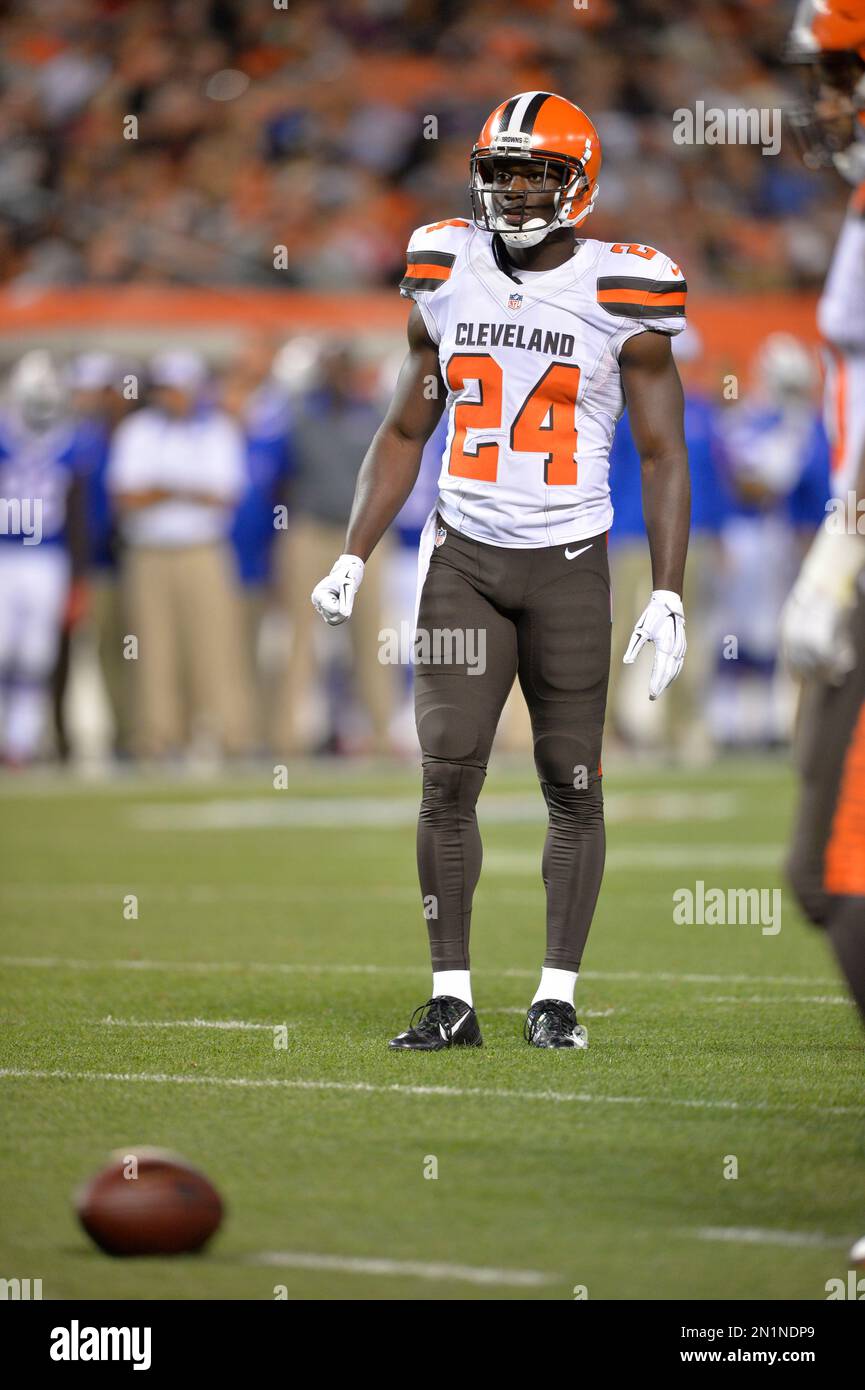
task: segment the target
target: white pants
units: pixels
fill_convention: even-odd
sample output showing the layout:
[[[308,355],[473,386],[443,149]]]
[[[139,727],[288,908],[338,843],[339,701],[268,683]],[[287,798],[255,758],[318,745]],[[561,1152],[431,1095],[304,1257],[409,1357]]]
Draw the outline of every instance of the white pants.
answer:
[[[51,679],[58,650],[62,619],[69,586],[69,556],[61,546],[31,546],[0,542],[0,752],[15,761],[31,759],[37,751],[41,737]]]

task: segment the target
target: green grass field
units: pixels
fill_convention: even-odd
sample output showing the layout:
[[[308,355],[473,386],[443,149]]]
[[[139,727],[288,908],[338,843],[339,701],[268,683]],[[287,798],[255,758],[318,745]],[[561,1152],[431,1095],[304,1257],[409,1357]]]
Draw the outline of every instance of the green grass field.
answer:
[[[801,922],[779,868],[792,812],[793,782],[783,763],[737,762],[698,772],[608,766],[608,870],[578,989],[578,1012],[590,1031],[588,1053],[539,1053],[521,1041],[522,1011],[532,997],[543,950],[542,801],[529,773],[494,763],[480,805],[487,860],[475,906],[472,967],[485,1048],[423,1056],[388,1053],[386,1043],[429,992],[427,950],[414,870],[415,770],[304,766],[294,770],[288,791],[274,791],[267,775],[201,785],[139,779],[96,785],[36,775],[1,783],[3,1016],[0,1186],[5,1194],[0,1277],[42,1278],[44,1298],[272,1298],[279,1284],[292,1299],[571,1299],[580,1284],[592,1299],[824,1299],[826,1279],[846,1276],[848,1243],[865,1232],[862,1037],[823,940]],[[112,1260],[91,1246],[72,1213],[71,1191],[115,1149],[147,1144],[171,1147],[202,1167],[222,1191],[229,1210],[221,1232],[202,1257]],[[671,894],[701,878],[708,887],[783,888],[781,932],[765,936],[758,925],[676,926]],[[138,919],[123,916],[128,894],[138,895]],[[288,1047],[275,1048],[273,1026],[285,1024]],[[198,1021],[263,1025],[257,1028],[191,1026]],[[728,1155],[738,1159],[738,1179],[723,1177]],[[424,1178],[434,1155],[439,1177]]]

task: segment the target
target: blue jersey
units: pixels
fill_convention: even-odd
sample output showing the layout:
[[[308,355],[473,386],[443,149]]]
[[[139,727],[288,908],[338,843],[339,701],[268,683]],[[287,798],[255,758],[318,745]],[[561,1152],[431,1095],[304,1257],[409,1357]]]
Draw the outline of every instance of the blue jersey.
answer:
[[[691,530],[695,533],[717,534],[727,512],[728,504],[720,474],[717,453],[717,409],[708,398],[696,394],[685,397],[684,428],[691,478]],[[619,421],[610,455],[610,485],[615,517],[609,540],[612,545],[646,533],[642,509],[640,462],[626,411]]]
[[[111,430],[106,420],[88,418],[79,422],[75,429],[72,446],[72,454],[75,470],[85,478],[88,547],[90,563],[96,568],[106,570],[113,568],[116,562],[114,547],[115,516],[112,501],[106,485],[106,476],[110,452]]]
[[[234,550],[241,582],[247,585],[266,584],[270,574],[271,548],[274,538],[274,507],[280,499],[280,488],[295,472],[295,463],[291,441],[289,409],[284,396],[276,390],[265,386],[257,391],[250,400],[244,427],[246,447],[247,485],[236,509],[230,537]]]
[[[722,468],[731,516],[772,514],[798,527],[816,528],[825,515],[825,507],[830,495],[830,450],[823,423],[817,411],[801,406],[784,410],[747,400],[725,413],[721,437]]]
[[[62,422],[42,432],[32,431],[13,410],[0,413],[0,542],[66,546],[67,497],[76,469],[73,445],[73,429],[68,423]]]

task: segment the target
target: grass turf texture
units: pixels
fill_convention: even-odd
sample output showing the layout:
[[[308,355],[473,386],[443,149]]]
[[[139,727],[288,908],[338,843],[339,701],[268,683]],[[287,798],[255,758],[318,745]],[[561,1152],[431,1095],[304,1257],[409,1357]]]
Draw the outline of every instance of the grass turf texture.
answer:
[[[830,1001],[844,994],[822,938],[802,924],[779,869],[794,793],[784,764],[746,762],[699,772],[607,767],[609,865],[576,999],[591,1040],[587,1054],[535,1052],[522,1042],[520,1013],[532,997],[543,949],[543,896],[538,869],[545,822],[536,783],[520,769],[493,766],[479,811],[489,861],[476,898],[472,964],[485,1048],[423,1056],[389,1053],[385,1043],[429,992],[424,921],[418,908],[411,809],[419,784],[414,770],[298,767],[287,791],[273,791],[268,775],[200,786],[137,779],[95,787],[43,777],[6,779],[0,789],[4,1068],[35,1071],[454,1088],[471,1094],[4,1076],[0,1185],[5,1194],[0,1276],[42,1278],[45,1298],[272,1298],[278,1284],[293,1298],[571,1298],[577,1284],[592,1298],[824,1299],[826,1279],[846,1276],[848,1241],[865,1231],[861,1038],[853,1009]],[[113,1149],[146,1144],[173,1148],[205,1169],[229,1207],[223,1230],[201,1257],[111,1260],[92,1247],[74,1219],[69,1194]],[[702,878],[707,886],[783,888],[782,931],[766,937],[757,926],[675,926],[672,893]],[[538,1272],[549,1280],[532,1286],[259,1264],[261,1252],[280,1252]],[[288,1048],[276,1050],[271,1032],[109,1026],[106,1017],[133,1021],[234,1020],[288,1026]],[[704,1228],[744,1228],[813,1234],[817,1243],[786,1246],[700,1239]],[[296,812],[303,801],[314,825],[256,825],[262,815]],[[124,895],[138,895],[138,920],[123,918]],[[222,828],[202,827],[197,819],[217,807]],[[724,1180],[725,1155],[738,1157],[738,1179]],[[438,1179],[423,1178],[426,1156],[438,1158]],[[484,802],[513,812],[484,819]]]

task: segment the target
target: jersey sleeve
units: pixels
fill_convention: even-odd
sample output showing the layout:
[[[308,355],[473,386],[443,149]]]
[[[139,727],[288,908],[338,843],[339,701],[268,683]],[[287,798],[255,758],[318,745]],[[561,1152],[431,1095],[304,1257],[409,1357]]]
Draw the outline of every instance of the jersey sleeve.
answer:
[[[865,350],[865,185],[854,195],[841,229],[818,308],[817,320],[820,333],[827,342],[842,352],[859,354]]]
[[[406,270],[399,287],[401,296],[414,300],[418,304],[431,335],[436,343],[440,337],[433,302],[434,296],[450,278],[457,258],[464,246],[471,225],[466,219],[451,219],[418,228],[413,232],[408,244],[406,259]]]
[[[682,332],[686,325],[686,310],[687,284],[681,268],[662,252],[652,247],[616,244],[607,248],[597,280],[597,303],[608,313],[621,321],[622,343],[637,332],[649,330],[674,336]]]

